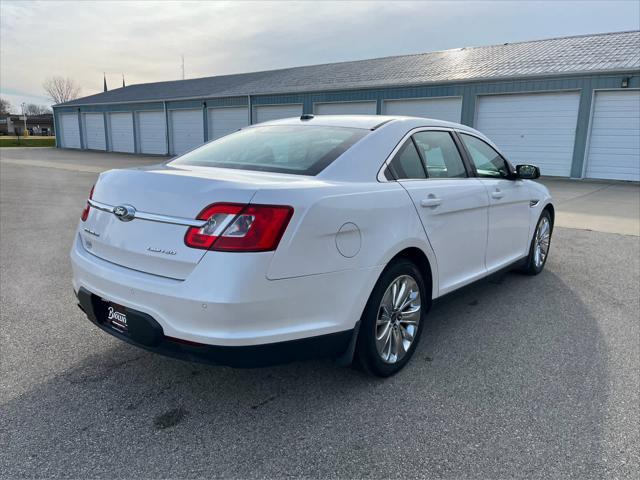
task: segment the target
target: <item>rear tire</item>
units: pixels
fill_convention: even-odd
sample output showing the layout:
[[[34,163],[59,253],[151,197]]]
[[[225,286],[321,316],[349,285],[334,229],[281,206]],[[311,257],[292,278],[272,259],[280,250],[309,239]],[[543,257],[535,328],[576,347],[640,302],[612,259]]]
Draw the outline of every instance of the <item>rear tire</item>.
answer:
[[[524,273],[530,275],[536,275],[542,272],[546,263],[549,254],[553,227],[551,216],[548,210],[544,210],[539,219],[532,240],[531,240],[529,253],[524,266],[521,270]]]
[[[367,303],[361,319],[356,355],[359,365],[369,374],[381,377],[388,377],[398,372],[408,363],[418,345],[424,325],[424,318],[431,301],[431,291],[427,291],[423,277],[416,265],[407,259],[400,258],[391,262],[384,270],[374,288]]]

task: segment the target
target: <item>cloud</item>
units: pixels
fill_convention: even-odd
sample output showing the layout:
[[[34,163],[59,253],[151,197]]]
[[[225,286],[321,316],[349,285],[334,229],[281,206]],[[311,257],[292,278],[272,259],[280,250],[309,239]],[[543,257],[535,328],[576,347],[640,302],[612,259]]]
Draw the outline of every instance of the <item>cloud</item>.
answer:
[[[84,96],[102,90],[102,72],[106,72],[109,87],[120,86],[123,72],[128,84],[176,79],[180,77],[180,55],[184,53],[187,78],[393,55],[574,34],[639,28],[640,7],[637,2],[480,2],[156,2],[149,1],[20,2],[1,0],[0,5],[0,92],[18,91],[36,97],[42,95],[42,82],[49,75],[69,76],[82,84]]]

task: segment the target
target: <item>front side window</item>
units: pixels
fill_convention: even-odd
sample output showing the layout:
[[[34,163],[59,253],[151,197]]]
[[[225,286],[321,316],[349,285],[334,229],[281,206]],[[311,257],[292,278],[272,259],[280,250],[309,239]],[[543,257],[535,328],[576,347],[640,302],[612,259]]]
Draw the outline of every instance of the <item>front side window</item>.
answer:
[[[425,131],[416,133],[413,137],[426,165],[427,173],[429,178],[462,178],[468,176],[463,161],[450,133],[442,131]]]
[[[509,169],[507,163],[503,157],[485,142],[473,136],[467,134],[461,133],[461,137],[476,168],[479,177],[494,178],[505,178],[509,177]]]
[[[367,134],[370,130],[353,128],[316,126],[293,126],[283,125],[256,127],[240,131],[206,144],[181,156],[169,163],[170,166],[190,165],[286,173],[305,175],[316,175]]]

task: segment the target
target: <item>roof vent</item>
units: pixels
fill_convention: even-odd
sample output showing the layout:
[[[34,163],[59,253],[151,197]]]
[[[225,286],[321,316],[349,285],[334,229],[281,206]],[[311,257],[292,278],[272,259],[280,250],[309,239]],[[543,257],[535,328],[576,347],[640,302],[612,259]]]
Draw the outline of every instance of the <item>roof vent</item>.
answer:
[[[300,120],[310,120],[314,118],[314,115],[312,114],[303,114],[300,116]]]

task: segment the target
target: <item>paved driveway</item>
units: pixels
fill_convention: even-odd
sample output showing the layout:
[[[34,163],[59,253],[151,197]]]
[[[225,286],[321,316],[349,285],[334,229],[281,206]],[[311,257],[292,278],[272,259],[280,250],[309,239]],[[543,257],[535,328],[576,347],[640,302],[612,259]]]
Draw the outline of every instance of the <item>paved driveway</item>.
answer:
[[[240,370],[199,365],[157,356],[118,341],[92,326],[77,309],[71,288],[68,254],[80,211],[98,170],[112,166],[155,162],[159,159],[39,149],[0,151],[0,356],[0,477],[282,477],[575,478],[637,478],[640,474],[640,418],[639,237],[584,229],[627,229],[616,218],[632,224],[638,186],[549,181],[558,201],[558,223],[580,228],[556,228],[546,272],[533,278],[511,273],[482,281],[435,304],[414,361],[398,375],[388,380],[373,379],[323,360],[262,369]],[[612,196],[630,206],[626,214],[596,222],[578,215],[586,202]]]

